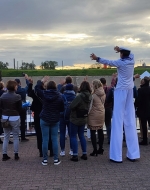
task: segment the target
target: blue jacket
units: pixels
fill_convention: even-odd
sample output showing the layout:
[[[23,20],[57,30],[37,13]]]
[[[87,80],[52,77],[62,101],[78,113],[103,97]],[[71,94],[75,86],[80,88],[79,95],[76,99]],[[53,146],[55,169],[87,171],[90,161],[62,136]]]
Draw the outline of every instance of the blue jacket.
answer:
[[[44,121],[50,124],[59,122],[60,116],[60,111],[61,113],[64,109],[64,105],[63,100],[60,93],[57,90],[53,89],[45,90],[41,90],[41,88],[42,82],[41,85],[39,84],[35,86],[35,90],[40,98],[42,98],[43,102],[42,110],[40,114],[40,118]]]
[[[19,84],[16,92],[17,95],[18,93],[21,97],[21,100],[24,102],[26,102],[26,96],[28,88],[29,82],[26,78],[26,83],[28,85],[24,88],[22,88]]]
[[[63,100],[64,104],[67,99],[67,102],[72,102],[75,98],[76,96],[74,90],[68,90],[64,91],[64,93],[62,95]],[[61,112],[61,119],[64,115],[63,116],[64,112]]]
[[[66,97],[67,101],[68,101],[72,102],[76,96],[74,90],[68,90],[64,91],[64,93],[62,95],[63,101],[65,101],[64,96]]]

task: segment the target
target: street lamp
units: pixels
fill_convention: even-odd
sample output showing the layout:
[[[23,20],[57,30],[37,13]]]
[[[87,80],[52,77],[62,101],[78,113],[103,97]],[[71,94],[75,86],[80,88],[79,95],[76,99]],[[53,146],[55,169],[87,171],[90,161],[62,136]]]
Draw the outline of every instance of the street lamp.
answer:
[[[145,61],[143,60],[138,60],[136,61],[140,61],[140,66],[142,66],[141,61]]]

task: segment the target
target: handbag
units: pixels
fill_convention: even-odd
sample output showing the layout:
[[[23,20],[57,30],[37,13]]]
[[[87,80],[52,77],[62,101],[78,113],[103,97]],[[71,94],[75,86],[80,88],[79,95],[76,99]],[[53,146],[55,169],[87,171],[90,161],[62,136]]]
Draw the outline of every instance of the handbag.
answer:
[[[1,124],[2,128],[11,128],[13,126],[10,125],[9,116],[8,119],[1,119]]]

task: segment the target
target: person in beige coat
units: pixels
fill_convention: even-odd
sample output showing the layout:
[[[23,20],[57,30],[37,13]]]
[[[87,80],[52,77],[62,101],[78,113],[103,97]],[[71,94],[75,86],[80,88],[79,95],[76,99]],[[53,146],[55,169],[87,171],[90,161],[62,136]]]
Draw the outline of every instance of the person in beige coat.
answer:
[[[89,155],[93,156],[97,156],[97,154],[103,154],[104,149],[103,148],[103,143],[104,139],[103,128],[105,117],[105,110],[104,105],[106,96],[104,90],[103,91],[103,86],[101,82],[99,80],[95,79],[92,83],[93,87],[92,99],[88,116],[88,128],[90,129],[91,135],[91,139],[93,147],[93,152]],[[97,143],[96,136],[96,132],[98,133],[99,145],[99,150],[97,150]]]

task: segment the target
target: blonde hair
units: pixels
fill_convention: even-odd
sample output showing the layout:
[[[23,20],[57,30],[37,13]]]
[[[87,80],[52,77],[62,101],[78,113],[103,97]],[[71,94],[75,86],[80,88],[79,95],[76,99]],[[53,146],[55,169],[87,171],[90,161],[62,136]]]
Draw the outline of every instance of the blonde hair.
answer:
[[[103,86],[100,80],[96,79],[95,80],[94,79],[92,83],[93,85],[93,90],[99,89],[98,88]]]

